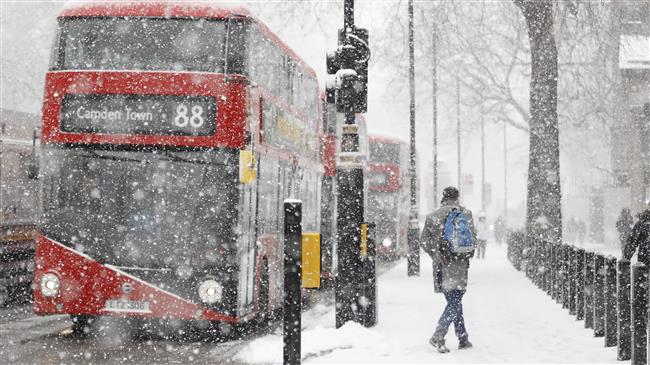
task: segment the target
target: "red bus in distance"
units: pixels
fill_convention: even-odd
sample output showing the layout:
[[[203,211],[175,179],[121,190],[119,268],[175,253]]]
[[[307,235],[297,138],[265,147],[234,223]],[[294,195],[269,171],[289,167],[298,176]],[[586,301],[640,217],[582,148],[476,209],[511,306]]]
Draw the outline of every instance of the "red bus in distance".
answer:
[[[408,221],[409,200],[408,191],[408,144],[398,139],[370,135],[369,140],[368,190],[367,216],[369,221],[376,223],[377,256],[381,260],[397,259],[406,253],[406,232]]]

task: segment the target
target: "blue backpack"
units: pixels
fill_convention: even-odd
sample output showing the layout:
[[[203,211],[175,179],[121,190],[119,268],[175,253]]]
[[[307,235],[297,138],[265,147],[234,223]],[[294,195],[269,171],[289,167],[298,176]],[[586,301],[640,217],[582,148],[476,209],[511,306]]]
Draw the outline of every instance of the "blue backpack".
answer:
[[[448,243],[452,253],[457,254],[471,253],[475,250],[476,242],[475,238],[471,230],[470,225],[469,217],[463,212],[460,209],[454,208],[447,216],[444,226],[444,238]]]

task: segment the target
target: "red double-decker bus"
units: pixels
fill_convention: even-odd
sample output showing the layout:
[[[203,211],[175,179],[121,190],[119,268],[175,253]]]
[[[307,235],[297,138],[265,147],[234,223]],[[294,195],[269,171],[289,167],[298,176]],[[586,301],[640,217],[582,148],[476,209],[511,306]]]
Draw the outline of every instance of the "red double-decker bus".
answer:
[[[42,212],[36,251],[34,309],[37,314],[72,314],[77,333],[100,315],[195,320],[234,324],[264,317],[282,304],[282,201],[289,196],[303,200],[303,231],[320,231],[320,179],[323,172],[321,146],[322,132],[318,84],[314,71],[246,9],[166,3],[91,4],[68,7],[60,14],[50,70],[46,75],[43,118],[41,170]]]
[[[376,223],[376,231],[377,253],[379,259],[396,259],[404,255],[406,251],[406,234],[408,219],[409,199],[407,182],[408,170],[408,145],[401,140],[385,137],[369,136],[368,194],[368,201],[367,216],[369,221]]]

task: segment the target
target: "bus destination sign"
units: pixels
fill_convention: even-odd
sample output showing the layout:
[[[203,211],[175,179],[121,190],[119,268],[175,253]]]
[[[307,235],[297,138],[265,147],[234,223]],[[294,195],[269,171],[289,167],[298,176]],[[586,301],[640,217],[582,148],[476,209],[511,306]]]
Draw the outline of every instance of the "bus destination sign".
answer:
[[[217,102],[215,97],[209,96],[144,95],[100,94],[67,94],[63,97],[60,119],[60,131],[71,133],[96,133],[101,134],[154,135],[207,136],[215,134],[216,129]]]

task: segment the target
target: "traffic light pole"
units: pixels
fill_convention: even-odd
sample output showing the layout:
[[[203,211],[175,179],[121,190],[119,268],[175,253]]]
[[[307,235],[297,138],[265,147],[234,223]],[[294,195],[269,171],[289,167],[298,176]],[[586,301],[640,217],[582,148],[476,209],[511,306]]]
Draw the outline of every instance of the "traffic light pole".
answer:
[[[352,0],[344,0],[344,31],[354,26],[354,1]]]
[[[407,258],[407,276],[419,276],[420,270],[418,213],[418,209],[416,195],[416,160],[415,137],[415,91],[414,68],[414,45],[413,4],[412,0],[408,0],[408,13],[409,19],[408,32],[409,54],[409,83],[410,105],[410,167],[409,169],[411,177],[410,186],[410,201],[411,205],[409,217],[409,222],[407,234],[408,247]]]
[[[335,279],[336,321],[336,328],[340,327],[348,321],[353,321],[357,320],[358,296],[361,286],[359,273],[362,265],[360,257],[361,237],[361,225],[364,221],[364,199],[363,182],[364,178],[359,147],[359,135],[354,113],[346,112],[345,124],[341,126],[341,151],[337,168],[337,233],[338,241],[337,248],[338,268]]]
[[[336,220],[338,265],[335,280],[336,318],[336,328],[342,327],[347,321],[356,321],[366,325],[374,325],[374,321],[368,321],[364,313],[376,313],[376,303],[372,299],[369,304],[367,298],[361,298],[364,291],[364,263],[361,252],[362,238],[362,225],[364,221],[364,182],[363,159],[360,151],[359,130],[355,119],[356,113],[367,112],[367,68],[370,55],[367,30],[354,27],[354,0],[344,0],[344,26],[338,33],[338,49],[327,56],[327,72],[336,76],[333,90],[328,87],[328,95],[335,95],[334,100],[327,99],[329,103],[334,102],[338,112],[343,113],[345,120],[341,126],[340,153],[337,164],[336,178],[337,186],[337,216]]]

